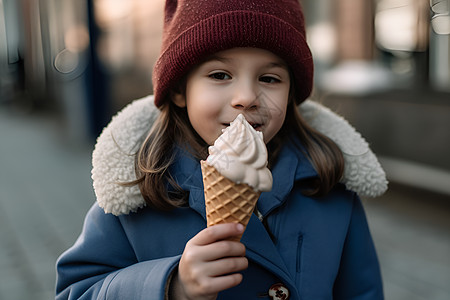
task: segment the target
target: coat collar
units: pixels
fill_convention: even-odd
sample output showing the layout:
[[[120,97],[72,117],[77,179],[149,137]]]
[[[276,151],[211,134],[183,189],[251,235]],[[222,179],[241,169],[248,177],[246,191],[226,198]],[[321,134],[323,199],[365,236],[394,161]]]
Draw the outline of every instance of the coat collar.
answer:
[[[103,208],[106,213],[111,213],[115,215],[127,214],[145,206],[145,202],[137,186],[121,185],[119,183],[130,182],[136,179],[134,168],[134,157],[159,112],[153,103],[153,96],[148,96],[131,103],[117,114],[99,136],[93,152],[92,163],[92,176],[94,189],[99,206]],[[356,130],[342,118],[320,104],[307,100],[300,105],[299,109],[301,114],[310,125],[333,140],[343,151],[345,162],[344,176],[342,181],[347,187],[362,196],[374,197],[383,194],[387,189],[387,182],[385,174],[378,161],[366,142]],[[279,163],[280,172],[296,172],[296,176],[306,176],[312,169],[302,165],[305,159],[290,158],[296,160],[296,168],[292,167],[291,162]],[[200,172],[199,165],[190,163],[185,166],[186,170],[192,168],[193,173],[183,172],[187,177],[183,179],[188,185],[188,176],[195,176],[194,172]],[[274,181],[275,186],[272,193],[272,200],[283,198],[274,192],[281,190],[289,190],[293,186],[283,186],[277,187],[278,183]],[[265,205],[261,204],[260,211],[267,213],[271,208]],[[261,203],[264,203],[269,194],[261,196]],[[199,186],[194,180],[191,184]],[[276,166],[272,172],[278,172]]]

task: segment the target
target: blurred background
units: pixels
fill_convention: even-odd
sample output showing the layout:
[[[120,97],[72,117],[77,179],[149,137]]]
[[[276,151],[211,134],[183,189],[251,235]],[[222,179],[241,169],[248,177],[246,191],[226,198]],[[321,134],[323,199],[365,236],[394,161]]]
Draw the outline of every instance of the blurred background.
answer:
[[[60,253],[72,245],[81,230],[84,215],[95,200],[90,177],[91,155],[97,136],[115,113],[133,100],[152,93],[151,72],[160,49],[164,0],[0,0],[0,299],[50,299],[54,298],[55,262]],[[325,104],[344,116],[369,142],[373,151],[378,155],[390,181],[390,189],[384,196],[364,202],[381,263],[386,299],[401,300],[450,300],[450,0],[302,0],[307,20],[309,42],[313,51],[316,66],[315,87],[312,98]]]

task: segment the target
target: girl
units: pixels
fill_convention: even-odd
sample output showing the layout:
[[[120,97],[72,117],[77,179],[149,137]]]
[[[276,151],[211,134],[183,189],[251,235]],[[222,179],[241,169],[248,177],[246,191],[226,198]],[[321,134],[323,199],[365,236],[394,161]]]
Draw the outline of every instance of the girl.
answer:
[[[256,1],[229,0],[225,1],[167,0],[165,10],[165,23],[162,53],[154,69],[155,96],[134,102],[116,117],[99,138],[93,157],[93,179],[99,205],[93,205],[86,218],[83,231],[73,247],[65,252],[58,260],[57,299],[362,299],[383,299],[378,262],[361,203],[357,195],[339,182],[344,172],[345,158],[338,145],[306,123],[296,107],[310,95],[312,87],[313,67],[311,54],[305,39],[304,21],[300,5],[296,0]],[[217,225],[206,229],[203,187],[199,161],[206,158],[208,147],[240,112],[261,132],[269,152],[269,164],[274,180],[272,191],[261,194],[255,211],[240,243],[227,239],[242,233],[242,224]],[[367,181],[369,193],[378,193],[385,189],[385,180],[377,162],[370,157],[374,170],[374,182]],[[330,132],[338,133],[345,125],[343,121],[331,115],[334,121]],[[359,143],[351,142],[358,147],[367,147],[354,131],[346,130]],[[307,114],[314,105],[308,102],[303,111]],[[323,109],[320,117],[327,119],[330,115]],[[160,111],[156,113],[151,104],[151,100]]]

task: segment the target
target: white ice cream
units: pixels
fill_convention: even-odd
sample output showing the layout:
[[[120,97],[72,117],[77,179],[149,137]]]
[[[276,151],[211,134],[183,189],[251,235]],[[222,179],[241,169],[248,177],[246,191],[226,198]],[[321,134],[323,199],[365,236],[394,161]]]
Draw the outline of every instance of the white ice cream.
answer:
[[[241,113],[226,129],[224,129],[222,135],[218,137],[213,146],[209,147],[209,155],[207,159],[207,163],[215,168],[224,176],[237,183],[245,183],[252,187],[255,191],[270,191],[272,187],[272,175],[267,166],[268,155],[266,146],[263,140],[263,136],[262,132],[256,131],[246,120]]]

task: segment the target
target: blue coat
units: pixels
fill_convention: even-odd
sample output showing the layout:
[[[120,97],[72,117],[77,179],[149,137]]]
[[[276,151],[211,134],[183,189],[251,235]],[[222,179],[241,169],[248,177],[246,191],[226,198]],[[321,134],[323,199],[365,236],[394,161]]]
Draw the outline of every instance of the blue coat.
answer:
[[[253,214],[241,241],[246,247],[246,255],[249,260],[249,268],[243,272],[243,282],[238,286],[220,293],[218,299],[269,299],[267,292],[274,283],[282,283],[290,290],[290,299],[296,300],[347,299],[358,300],[383,299],[380,271],[376,254],[362,205],[357,195],[339,184],[325,197],[319,198],[303,196],[302,191],[304,180],[316,177],[317,173],[303,154],[290,146],[285,146],[277,163],[272,170],[274,181],[272,192],[262,193],[257,205],[275,239],[273,241],[260,220]],[[107,214],[95,204],[87,215],[82,233],[74,246],[61,255],[57,263],[57,299],[164,299],[167,280],[171,272],[176,268],[187,241],[206,227],[203,187],[199,162],[180,152],[171,171],[179,185],[189,193],[189,207],[179,208],[169,212],[162,212],[146,207],[135,213],[118,216]]]

